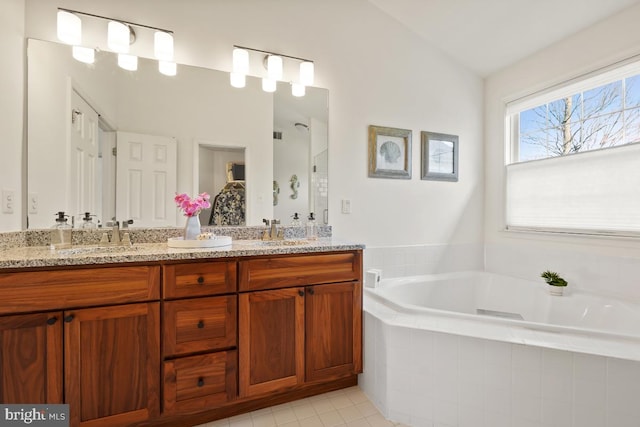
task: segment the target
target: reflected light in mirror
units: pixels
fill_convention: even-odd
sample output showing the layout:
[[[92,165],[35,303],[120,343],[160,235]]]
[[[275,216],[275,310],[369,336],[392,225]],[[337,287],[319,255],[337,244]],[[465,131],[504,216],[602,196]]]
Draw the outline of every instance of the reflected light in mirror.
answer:
[[[73,46],[72,51],[72,55],[74,59],[81,62],[89,64],[93,64],[95,61],[95,49],[79,46]]]
[[[126,70],[132,71],[136,71],[138,67],[138,57],[134,55],[124,54],[120,53],[122,54],[118,54],[118,65],[122,68]]]
[[[230,83],[232,87],[240,88],[244,88],[246,85],[246,77],[245,75],[240,73],[239,73],[234,72],[230,73]]]
[[[72,13],[62,10],[58,10],[57,15],[57,36],[59,40],[72,45],[77,45],[81,43],[81,30],[82,26],[80,17]]]
[[[175,76],[177,73],[177,65],[175,62],[163,61],[159,61],[159,72],[165,75],[170,76]]]
[[[292,95],[296,97],[300,97],[304,96],[306,92],[306,86],[298,83],[292,83]]]
[[[268,78],[263,78],[262,81],[262,87],[263,91],[268,92],[275,92],[276,90],[276,80]]]

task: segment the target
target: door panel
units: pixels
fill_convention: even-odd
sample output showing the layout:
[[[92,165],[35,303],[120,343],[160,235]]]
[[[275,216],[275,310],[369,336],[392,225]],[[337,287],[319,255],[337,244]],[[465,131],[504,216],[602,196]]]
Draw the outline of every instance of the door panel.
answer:
[[[276,390],[301,384],[304,379],[304,292],[301,287],[277,290],[246,293],[239,296],[240,313],[239,322],[239,366],[240,396],[244,397]]]
[[[177,217],[173,197],[177,187],[177,147],[176,140],[172,138],[124,132],[117,132],[116,217],[123,220],[133,219],[136,226],[144,227],[175,226]]]

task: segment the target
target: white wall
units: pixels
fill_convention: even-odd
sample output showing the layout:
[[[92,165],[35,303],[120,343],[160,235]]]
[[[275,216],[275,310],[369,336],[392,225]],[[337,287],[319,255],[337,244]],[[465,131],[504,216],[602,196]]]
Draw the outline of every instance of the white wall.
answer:
[[[504,105],[507,101],[594,70],[630,56],[640,53],[640,32],[629,30],[636,28],[640,15],[640,4],[568,38],[532,56],[489,77],[485,85],[485,172],[486,191],[485,214],[486,269],[531,279],[538,279],[538,275],[545,269],[554,269],[568,279],[572,287],[612,293],[627,297],[640,298],[640,242],[636,239],[591,237],[545,236],[504,231],[504,182],[505,170]]]
[[[458,242],[482,242],[483,215],[482,80],[437,51],[365,0],[340,1],[286,0],[267,3],[257,0],[237,2],[209,1],[158,2],[150,0],[128,1],[64,0],[54,3],[42,0],[27,0],[27,37],[55,40],[55,7],[63,7],[167,28],[175,31],[176,62],[230,71],[232,45],[237,44],[313,59],[316,64],[316,85],[330,90],[329,145],[329,221],[333,226],[335,235],[374,246]],[[412,181],[367,178],[367,126],[372,124],[413,130]],[[419,180],[419,133],[422,129],[460,135],[460,180],[457,184]],[[340,199],[351,199],[352,214],[340,214]]]
[[[0,54],[3,58],[0,70],[0,113],[1,120],[0,133],[0,190],[11,190],[15,192],[14,214],[3,214],[0,209],[0,231],[14,231],[22,228],[22,205],[23,201],[22,196],[24,182],[23,175],[23,128],[25,81],[24,76],[25,66],[24,52],[25,12],[24,0],[1,0],[0,5]]]

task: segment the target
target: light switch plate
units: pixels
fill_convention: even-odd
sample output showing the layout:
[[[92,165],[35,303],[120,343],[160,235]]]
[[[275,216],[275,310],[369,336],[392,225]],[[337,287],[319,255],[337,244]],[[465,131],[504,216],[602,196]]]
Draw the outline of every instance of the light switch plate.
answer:
[[[344,214],[350,214],[351,212],[351,201],[348,199],[343,199],[342,201],[341,212]]]

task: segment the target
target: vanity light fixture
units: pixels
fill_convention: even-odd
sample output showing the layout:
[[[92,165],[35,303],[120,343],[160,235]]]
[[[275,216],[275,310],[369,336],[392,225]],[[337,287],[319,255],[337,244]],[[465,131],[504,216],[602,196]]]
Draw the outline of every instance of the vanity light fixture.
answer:
[[[129,26],[123,23],[116,21],[110,21],[108,25],[107,44],[110,49],[118,53],[128,53],[130,44],[131,34],[131,30]]]
[[[81,42],[81,31],[82,25],[81,18],[76,14],[66,10],[59,9],[57,13],[57,35],[58,39],[65,43],[73,45],[79,45]]]
[[[118,65],[124,69],[133,71],[137,70],[138,57],[129,53],[130,46],[135,42],[137,35],[133,27],[154,31],[154,55],[159,61],[159,71],[164,75],[175,76],[177,72],[177,65],[174,61],[174,40],[172,31],[164,29],[101,16],[69,9],[58,8],[57,17],[57,35],[62,42],[73,45],[73,56],[76,60],[87,63],[93,63],[95,59],[95,49],[81,46],[82,36],[82,20],[80,16],[108,21],[107,32],[107,47],[118,54]]]
[[[313,85],[314,79],[314,62],[307,59],[246,47],[233,45],[233,70],[230,75],[230,82],[233,87],[241,88],[245,86],[245,78],[249,73],[249,52],[256,52],[262,55],[263,62],[267,70],[267,76],[262,79],[262,87],[265,92],[275,92],[277,85],[277,81],[283,81],[284,60],[291,60],[300,62],[299,73],[296,79],[291,79],[292,95],[298,97],[304,96],[306,92],[306,86]]]

